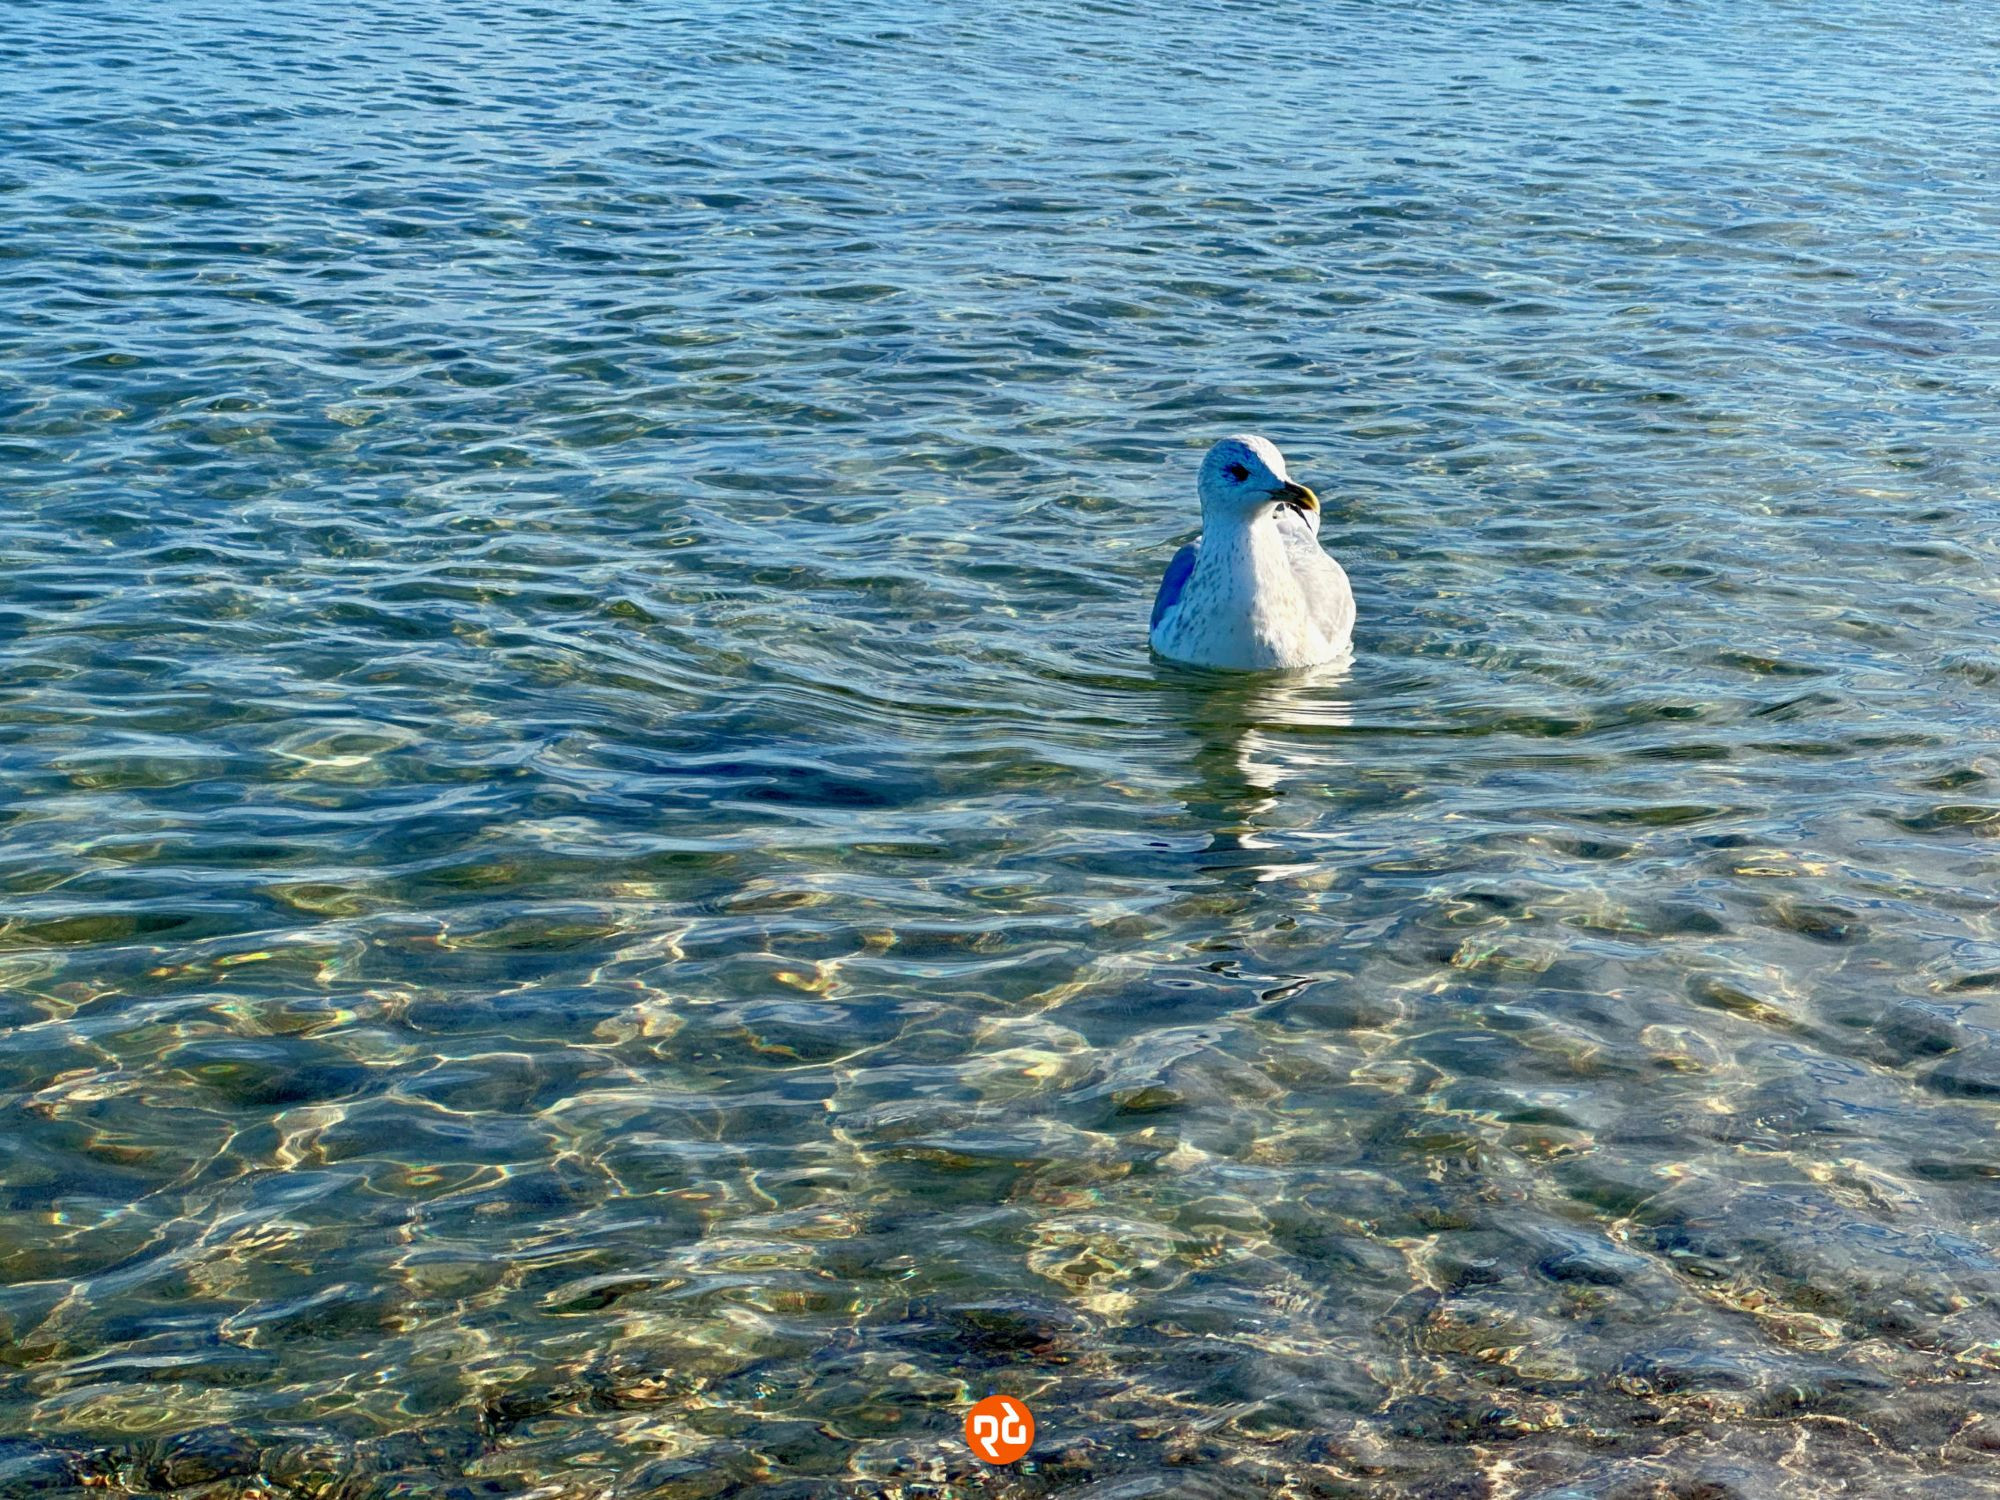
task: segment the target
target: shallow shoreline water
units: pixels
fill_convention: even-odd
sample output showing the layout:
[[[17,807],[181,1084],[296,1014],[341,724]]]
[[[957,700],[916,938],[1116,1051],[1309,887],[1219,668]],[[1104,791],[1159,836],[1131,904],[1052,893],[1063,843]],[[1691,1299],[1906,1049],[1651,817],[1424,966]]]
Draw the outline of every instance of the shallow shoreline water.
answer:
[[[965,18],[886,0],[828,19],[793,7],[291,6],[254,15],[177,3],[23,9],[0,22],[12,106],[0,123],[0,1107],[0,1495],[169,1490],[203,1494],[1640,1496],[1995,1495],[1995,1232],[2000,1210],[2000,601],[1994,491],[2000,212],[1988,190],[1995,21],[1892,2],[1724,7],[1024,5]],[[1224,682],[1150,661],[1143,631],[1157,573],[1194,525],[1193,466],[1211,438],[1265,430],[1318,492],[1360,604],[1356,662],[1341,672]],[[965,1458],[962,1412],[996,1388],[1033,1404],[1034,1459],[1001,1480]]]

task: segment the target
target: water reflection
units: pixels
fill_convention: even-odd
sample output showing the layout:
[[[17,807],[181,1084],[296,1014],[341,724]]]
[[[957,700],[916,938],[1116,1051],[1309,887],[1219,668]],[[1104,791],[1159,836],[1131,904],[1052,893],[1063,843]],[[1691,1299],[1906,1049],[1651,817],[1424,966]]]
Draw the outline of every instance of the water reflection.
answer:
[[[1270,794],[1292,777],[1325,785],[1337,782],[1342,763],[1335,753],[1337,734],[1307,739],[1313,731],[1338,731],[1354,724],[1351,697],[1352,657],[1307,671],[1281,674],[1222,674],[1162,666],[1161,719],[1186,726],[1195,740],[1193,760],[1203,779],[1200,793],[1190,796],[1190,808],[1239,803],[1246,818],[1269,809],[1274,801]]]
[[[1197,869],[1227,886],[1284,882],[1296,888],[1311,885],[1318,866],[1294,834],[1322,817],[1320,804],[1299,802],[1299,794],[1338,786],[1353,768],[1338,755],[1338,731],[1354,722],[1348,692],[1353,664],[1347,660],[1300,673],[1244,675],[1210,673],[1163,667],[1158,714],[1185,729],[1191,741],[1190,767],[1200,780],[1181,791],[1188,822],[1210,830],[1209,841],[1194,863]],[[1318,731],[1304,738],[1297,731]]]

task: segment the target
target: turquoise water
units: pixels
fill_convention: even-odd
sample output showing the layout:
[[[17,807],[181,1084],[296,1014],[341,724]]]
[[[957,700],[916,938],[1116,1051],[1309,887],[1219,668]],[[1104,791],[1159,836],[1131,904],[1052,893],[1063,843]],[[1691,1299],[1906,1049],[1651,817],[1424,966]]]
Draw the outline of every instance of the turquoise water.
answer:
[[[1985,9],[1872,0],[1688,5],[1021,3],[991,7],[295,3],[167,4],[12,6],[0,31],[0,1495],[99,1487],[225,1496],[1567,1496],[2000,1494],[2000,1268],[2000,555],[1995,526],[2000,21]],[[1143,639],[1154,579],[1193,525],[1192,472],[1208,440],[1262,430],[1320,492],[1362,610],[1351,671],[1223,681],[1154,664]],[[1026,1469],[997,1480],[958,1441],[965,1407],[994,1389],[1029,1400],[1041,1437]]]

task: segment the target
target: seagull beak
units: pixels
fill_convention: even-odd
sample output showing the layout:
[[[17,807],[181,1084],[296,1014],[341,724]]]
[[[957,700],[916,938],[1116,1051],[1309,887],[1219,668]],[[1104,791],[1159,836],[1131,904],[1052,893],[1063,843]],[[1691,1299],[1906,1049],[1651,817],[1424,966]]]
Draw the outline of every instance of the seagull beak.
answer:
[[[1313,490],[1303,485],[1287,480],[1279,491],[1276,497],[1280,503],[1292,505],[1303,514],[1309,515],[1320,510],[1319,499]]]

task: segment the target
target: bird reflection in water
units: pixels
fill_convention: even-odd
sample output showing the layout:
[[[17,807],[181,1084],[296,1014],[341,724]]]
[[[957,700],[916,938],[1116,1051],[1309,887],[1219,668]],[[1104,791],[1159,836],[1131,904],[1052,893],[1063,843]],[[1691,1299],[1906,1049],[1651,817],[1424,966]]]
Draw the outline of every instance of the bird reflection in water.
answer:
[[[1308,830],[1325,810],[1318,800],[1300,794],[1336,783],[1349,767],[1340,750],[1340,733],[1354,724],[1350,659],[1286,675],[1230,676],[1176,672],[1164,677],[1178,699],[1171,711],[1196,741],[1191,763],[1197,779],[1181,792],[1189,814],[1214,829],[1200,868],[1215,873],[1243,870],[1252,883],[1299,877],[1312,870],[1317,861],[1300,859],[1298,838],[1280,835]]]

